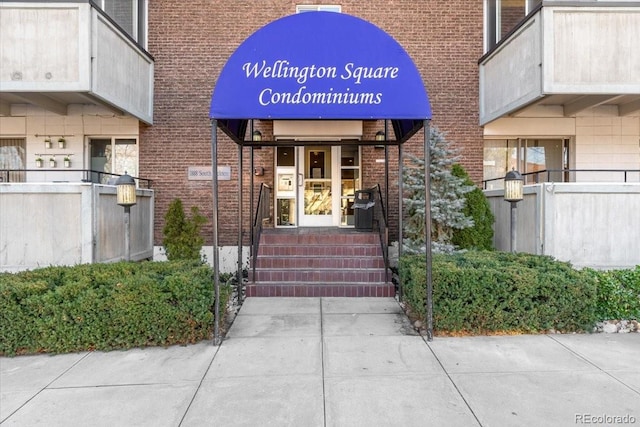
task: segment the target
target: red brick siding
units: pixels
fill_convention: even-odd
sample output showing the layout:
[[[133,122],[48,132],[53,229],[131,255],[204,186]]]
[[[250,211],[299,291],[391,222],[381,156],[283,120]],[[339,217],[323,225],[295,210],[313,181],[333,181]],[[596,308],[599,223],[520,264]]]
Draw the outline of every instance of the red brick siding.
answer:
[[[211,162],[211,128],[208,113],[211,93],[221,69],[232,52],[250,35],[259,28],[278,18],[295,13],[296,1],[255,2],[251,1],[192,1],[180,3],[179,8],[174,1],[155,0],[149,4],[149,50],[155,59],[154,126],[141,126],[140,157],[140,175],[154,180],[156,195],[155,244],[161,244],[164,218],[168,205],[174,198],[181,197],[187,209],[196,205],[210,219],[212,214],[212,194],[210,181],[187,181],[187,166],[208,166]],[[368,20],[393,36],[408,52],[421,72],[432,103],[434,125],[446,132],[448,139],[459,144],[464,158],[462,162],[477,183],[482,179],[482,132],[478,124],[478,83],[477,60],[482,54],[482,3],[461,0],[420,2],[412,1],[351,0],[340,3],[343,12]],[[219,197],[219,244],[236,245],[238,232],[237,146],[218,130],[218,164],[232,167],[232,181],[220,181]],[[369,147],[363,149],[364,185],[384,184],[384,165],[375,161],[383,151]],[[397,234],[397,147],[390,149],[390,208],[392,215],[392,237]],[[265,176],[255,178],[256,199],[260,182],[271,184],[273,180],[273,149],[256,150],[256,165],[265,167]],[[244,222],[247,231],[249,223],[249,150],[244,150]],[[419,132],[405,147],[406,151],[422,153],[423,133]],[[265,138],[269,138],[270,123],[258,122]],[[212,243],[211,223],[204,230],[208,245]],[[382,128],[382,123],[368,123],[367,126]],[[299,3],[310,4],[327,3],[306,1]]]

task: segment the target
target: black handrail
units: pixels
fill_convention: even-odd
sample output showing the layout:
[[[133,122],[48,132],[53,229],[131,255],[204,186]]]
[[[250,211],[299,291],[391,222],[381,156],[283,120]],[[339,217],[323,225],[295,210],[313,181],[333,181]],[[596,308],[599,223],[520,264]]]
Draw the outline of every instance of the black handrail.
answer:
[[[526,178],[532,176],[533,176],[533,183],[540,183],[540,174],[546,174],[546,180],[541,182],[568,182],[563,178],[570,173],[580,173],[584,172],[595,173],[623,173],[623,182],[628,182],[630,172],[631,173],[640,173],[640,169],[544,169],[543,170],[525,173],[521,174],[525,179],[525,183],[527,182]],[[488,183],[496,181],[503,181],[505,177],[501,177],[484,180],[482,181],[484,190],[486,189]],[[561,181],[552,180],[552,174],[559,174],[563,177]]]
[[[374,215],[375,218],[380,217],[382,221],[377,221],[378,229],[385,268],[386,281],[389,282],[389,273],[390,269],[388,252],[389,232],[387,217],[387,212],[384,203],[384,199],[381,190],[380,184],[377,184],[373,189],[377,194],[377,203],[374,204],[374,212],[376,213],[376,206],[380,206],[378,210],[381,215]]]
[[[82,178],[78,182],[93,183],[111,185],[115,185],[115,180],[123,174],[110,173],[102,171],[83,169],[45,169],[40,168],[36,169],[0,169],[0,182],[8,183],[12,182],[14,183],[35,182],[37,181],[26,181],[27,174],[32,173],[81,173]],[[145,178],[136,177],[132,177],[138,184],[139,188],[152,188],[152,184],[153,180]],[[45,182],[75,182],[69,180],[61,181],[50,180]]]
[[[271,192],[271,187],[262,182],[259,193],[258,200],[251,232],[253,237],[252,260],[253,276],[255,281],[255,271],[260,238],[262,230],[263,221],[270,218],[270,207],[269,203],[271,198],[270,194]]]

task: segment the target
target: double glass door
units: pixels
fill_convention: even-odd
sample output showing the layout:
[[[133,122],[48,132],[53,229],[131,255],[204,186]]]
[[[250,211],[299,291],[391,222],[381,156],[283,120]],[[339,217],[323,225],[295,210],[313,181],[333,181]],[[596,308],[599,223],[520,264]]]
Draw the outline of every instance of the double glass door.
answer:
[[[357,146],[338,146],[320,145],[318,146],[286,147],[277,147],[276,162],[276,225],[282,227],[300,226],[305,227],[338,226],[353,226],[353,206],[355,190],[360,189],[360,167],[359,150]]]

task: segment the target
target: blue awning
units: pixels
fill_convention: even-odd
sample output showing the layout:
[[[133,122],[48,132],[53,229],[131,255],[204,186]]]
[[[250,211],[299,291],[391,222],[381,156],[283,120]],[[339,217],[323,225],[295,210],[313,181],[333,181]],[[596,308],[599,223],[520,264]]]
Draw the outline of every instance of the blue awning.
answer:
[[[414,132],[423,120],[432,118],[430,104],[420,73],[407,53],[390,35],[371,23],[350,15],[331,12],[309,12],[289,16],[276,20],[258,30],[240,45],[223,68],[214,90],[210,106],[210,118],[218,120],[222,128],[237,141],[243,139],[247,119],[342,119],[347,120],[388,119],[394,121],[394,130],[410,129]],[[401,138],[408,135],[395,135]]]

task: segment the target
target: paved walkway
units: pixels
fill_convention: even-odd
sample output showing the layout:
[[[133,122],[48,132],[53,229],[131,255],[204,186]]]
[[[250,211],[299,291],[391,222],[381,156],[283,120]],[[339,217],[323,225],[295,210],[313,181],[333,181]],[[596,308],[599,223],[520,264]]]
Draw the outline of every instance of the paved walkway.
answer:
[[[205,343],[183,347],[140,349],[105,353],[97,352],[53,356],[43,355],[0,359],[0,420],[3,426],[379,426],[525,426],[640,425],[640,334],[552,335],[451,338],[436,338],[430,344],[412,332],[395,299],[385,298],[251,298],[246,301],[221,347]]]

